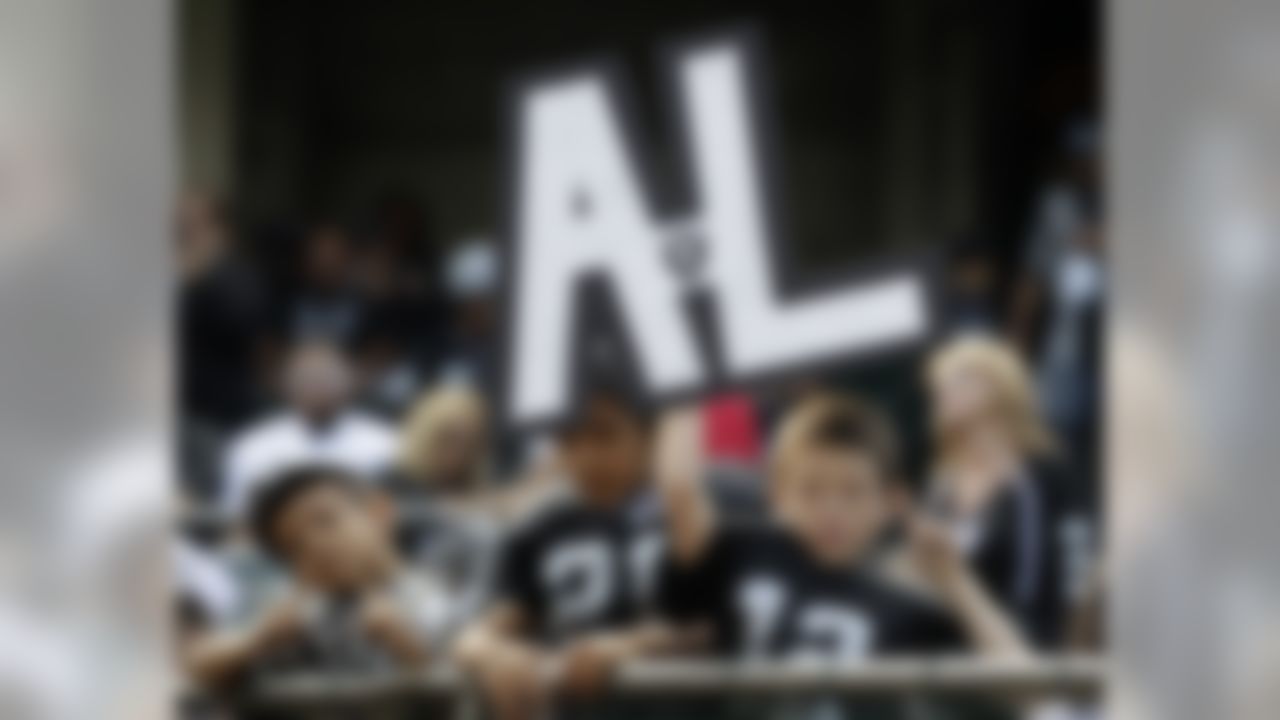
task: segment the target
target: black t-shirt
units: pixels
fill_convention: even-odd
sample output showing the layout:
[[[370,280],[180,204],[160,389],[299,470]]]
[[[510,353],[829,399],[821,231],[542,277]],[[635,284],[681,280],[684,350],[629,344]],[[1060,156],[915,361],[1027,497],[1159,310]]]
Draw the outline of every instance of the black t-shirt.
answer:
[[[794,539],[778,527],[763,523],[723,525],[696,567],[680,567],[668,560],[663,577],[663,602],[668,613],[682,621],[710,621],[717,653],[736,657],[813,658],[832,661],[854,661],[871,656],[944,651],[963,647],[962,631],[942,607],[890,585],[867,572],[855,569],[837,570],[817,565]]]
[[[182,365],[180,383],[183,411],[220,428],[233,428],[252,417],[259,409],[258,392],[253,380],[256,354],[269,329],[262,319],[265,303],[259,277],[235,261],[227,260],[184,285],[180,296],[178,330]]]
[[[1062,490],[1064,483],[1061,470],[1048,463],[1032,463],[1024,474],[996,495],[979,519],[976,535],[967,552],[971,567],[990,592],[1018,624],[1026,637],[1041,648],[1054,648],[1060,643],[1065,606],[1063,563],[1066,551],[1062,536],[1067,509]]]
[[[515,603],[531,621],[533,636],[551,642],[562,641],[587,631],[625,626],[653,610],[664,545],[658,505],[652,496],[644,493],[618,508],[609,510],[594,509],[571,497],[558,500],[537,512],[506,539],[500,556],[497,581],[497,600]]]

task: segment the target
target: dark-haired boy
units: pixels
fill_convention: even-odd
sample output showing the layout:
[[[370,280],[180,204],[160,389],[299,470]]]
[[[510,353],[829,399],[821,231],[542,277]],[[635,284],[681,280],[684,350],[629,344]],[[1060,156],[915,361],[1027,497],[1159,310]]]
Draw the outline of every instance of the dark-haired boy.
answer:
[[[213,632],[185,652],[187,668],[196,680],[215,687],[254,673],[290,670],[376,671],[385,669],[421,667],[432,659],[445,639],[449,616],[443,593],[428,579],[402,569],[392,539],[393,514],[388,499],[338,468],[312,466],[290,469],[263,485],[251,507],[250,527],[257,544],[285,567],[288,588],[248,609],[236,627]]]
[[[685,641],[680,633],[651,615],[663,543],[659,505],[648,489],[647,476],[650,464],[650,429],[646,416],[619,396],[601,391],[591,396],[560,436],[559,453],[569,486],[565,495],[534,512],[509,538],[500,558],[496,596],[493,606],[464,632],[455,650],[460,664],[477,680],[493,713],[506,720],[541,716],[553,696],[583,699],[599,693],[617,666],[626,659],[673,650]]]
[[[698,453],[697,417],[675,412],[663,422],[656,472],[666,511],[670,557],[668,602],[673,613],[684,621],[710,621],[716,651],[729,657],[807,659],[829,662],[855,662],[871,656],[956,650],[970,644],[986,655],[1020,656],[1024,651],[1023,641],[939,531],[921,523],[912,526],[911,541],[918,568],[937,593],[932,601],[889,584],[869,567],[873,549],[890,518],[892,485],[897,475],[894,440],[886,424],[868,408],[850,399],[827,396],[804,400],[786,416],[775,439],[769,469],[769,520],[735,525],[719,519],[705,491]]]

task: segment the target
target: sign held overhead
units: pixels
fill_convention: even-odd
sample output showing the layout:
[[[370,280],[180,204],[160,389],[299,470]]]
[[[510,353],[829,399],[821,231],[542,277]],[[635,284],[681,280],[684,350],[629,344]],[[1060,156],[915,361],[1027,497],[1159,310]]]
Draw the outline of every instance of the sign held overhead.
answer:
[[[587,281],[606,289],[641,396],[660,401],[921,341],[931,326],[924,272],[916,266],[860,274],[857,279],[798,298],[783,298],[778,289],[779,239],[771,209],[756,70],[761,57],[758,39],[750,32],[734,32],[669,48],[662,60],[677,131],[681,137],[691,203],[681,212],[658,213],[621,77],[614,64],[601,62],[518,84],[510,100],[512,182],[506,242],[509,272],[505,382],[505,418],[519,427],[553,421],[571,410],[582,374],[575,366],[586,341],[579,318]],[[691,322],[691,299],[708,299],[710,323]]]

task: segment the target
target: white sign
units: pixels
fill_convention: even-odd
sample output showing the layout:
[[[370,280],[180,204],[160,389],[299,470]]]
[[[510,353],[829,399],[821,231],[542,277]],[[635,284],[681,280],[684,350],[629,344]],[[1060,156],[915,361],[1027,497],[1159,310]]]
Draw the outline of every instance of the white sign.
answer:
[[[595,65],[520,85],[513,98],[514,162],[508,262],[511,268],[505,384],[507,418],[520,426],[555,419],[570,409],[575,394],[576,316],[584,280],[594,278],[609,288],[645,396],[656,399],[680,395],[918,341],[930,328],[923,273],[909,268],[867,275],[841,286],[787,301],[780,297],[770,251],[773,242],[751,69],[759,60],[753,36],[739,33],[676,48],[664,59],[686,151],[693,210],[678,216],[657,216],[652,206],[653,189],[641,169],[639,147],[625,108],[622,84],[611,66]],[[708,358],[688,315],[691,296],[711,297],[718,359]],[[698,269],[672,267],[670,249],[682,247],[702,260]]]

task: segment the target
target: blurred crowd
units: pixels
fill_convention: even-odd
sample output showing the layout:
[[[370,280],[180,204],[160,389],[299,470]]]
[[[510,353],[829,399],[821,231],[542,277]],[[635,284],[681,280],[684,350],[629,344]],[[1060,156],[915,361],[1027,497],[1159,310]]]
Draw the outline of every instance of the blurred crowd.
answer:
[[[297,669],[366,673],[455,663],[474,676],[489,711],[504,718],[535,717],[551,696],[564,701],[563,714],[597,696],[620,661],[647,656],[747,657],[810,654],[831,659],[956,651],[995,655],[1099,649],[1101,642],[1101,342],[1106,273],[1096,125],[1079,121],[1068,126],[1013,253],[975,229],[946,240],[939,341],[915,355],[896,359],[891,380],[840,370],[732,392],[659,413],[609,382],[598,383],[564,426],[539,437],[513,436],[495,418],[501,255],[488,237],[436,242],[425,208],[405,195],[389,198],[355,221],[325,217],[267,227],[245,227],[219,198],[192,191],[177,212],[181,523],[174,549],[179,653],[189,684],[212,691],[188,702],[191,716],[234,716],[233,689]],[[783,578],[779,587],[753,581],[770,572]],[[769,629],[772,611],[788,629]]]

